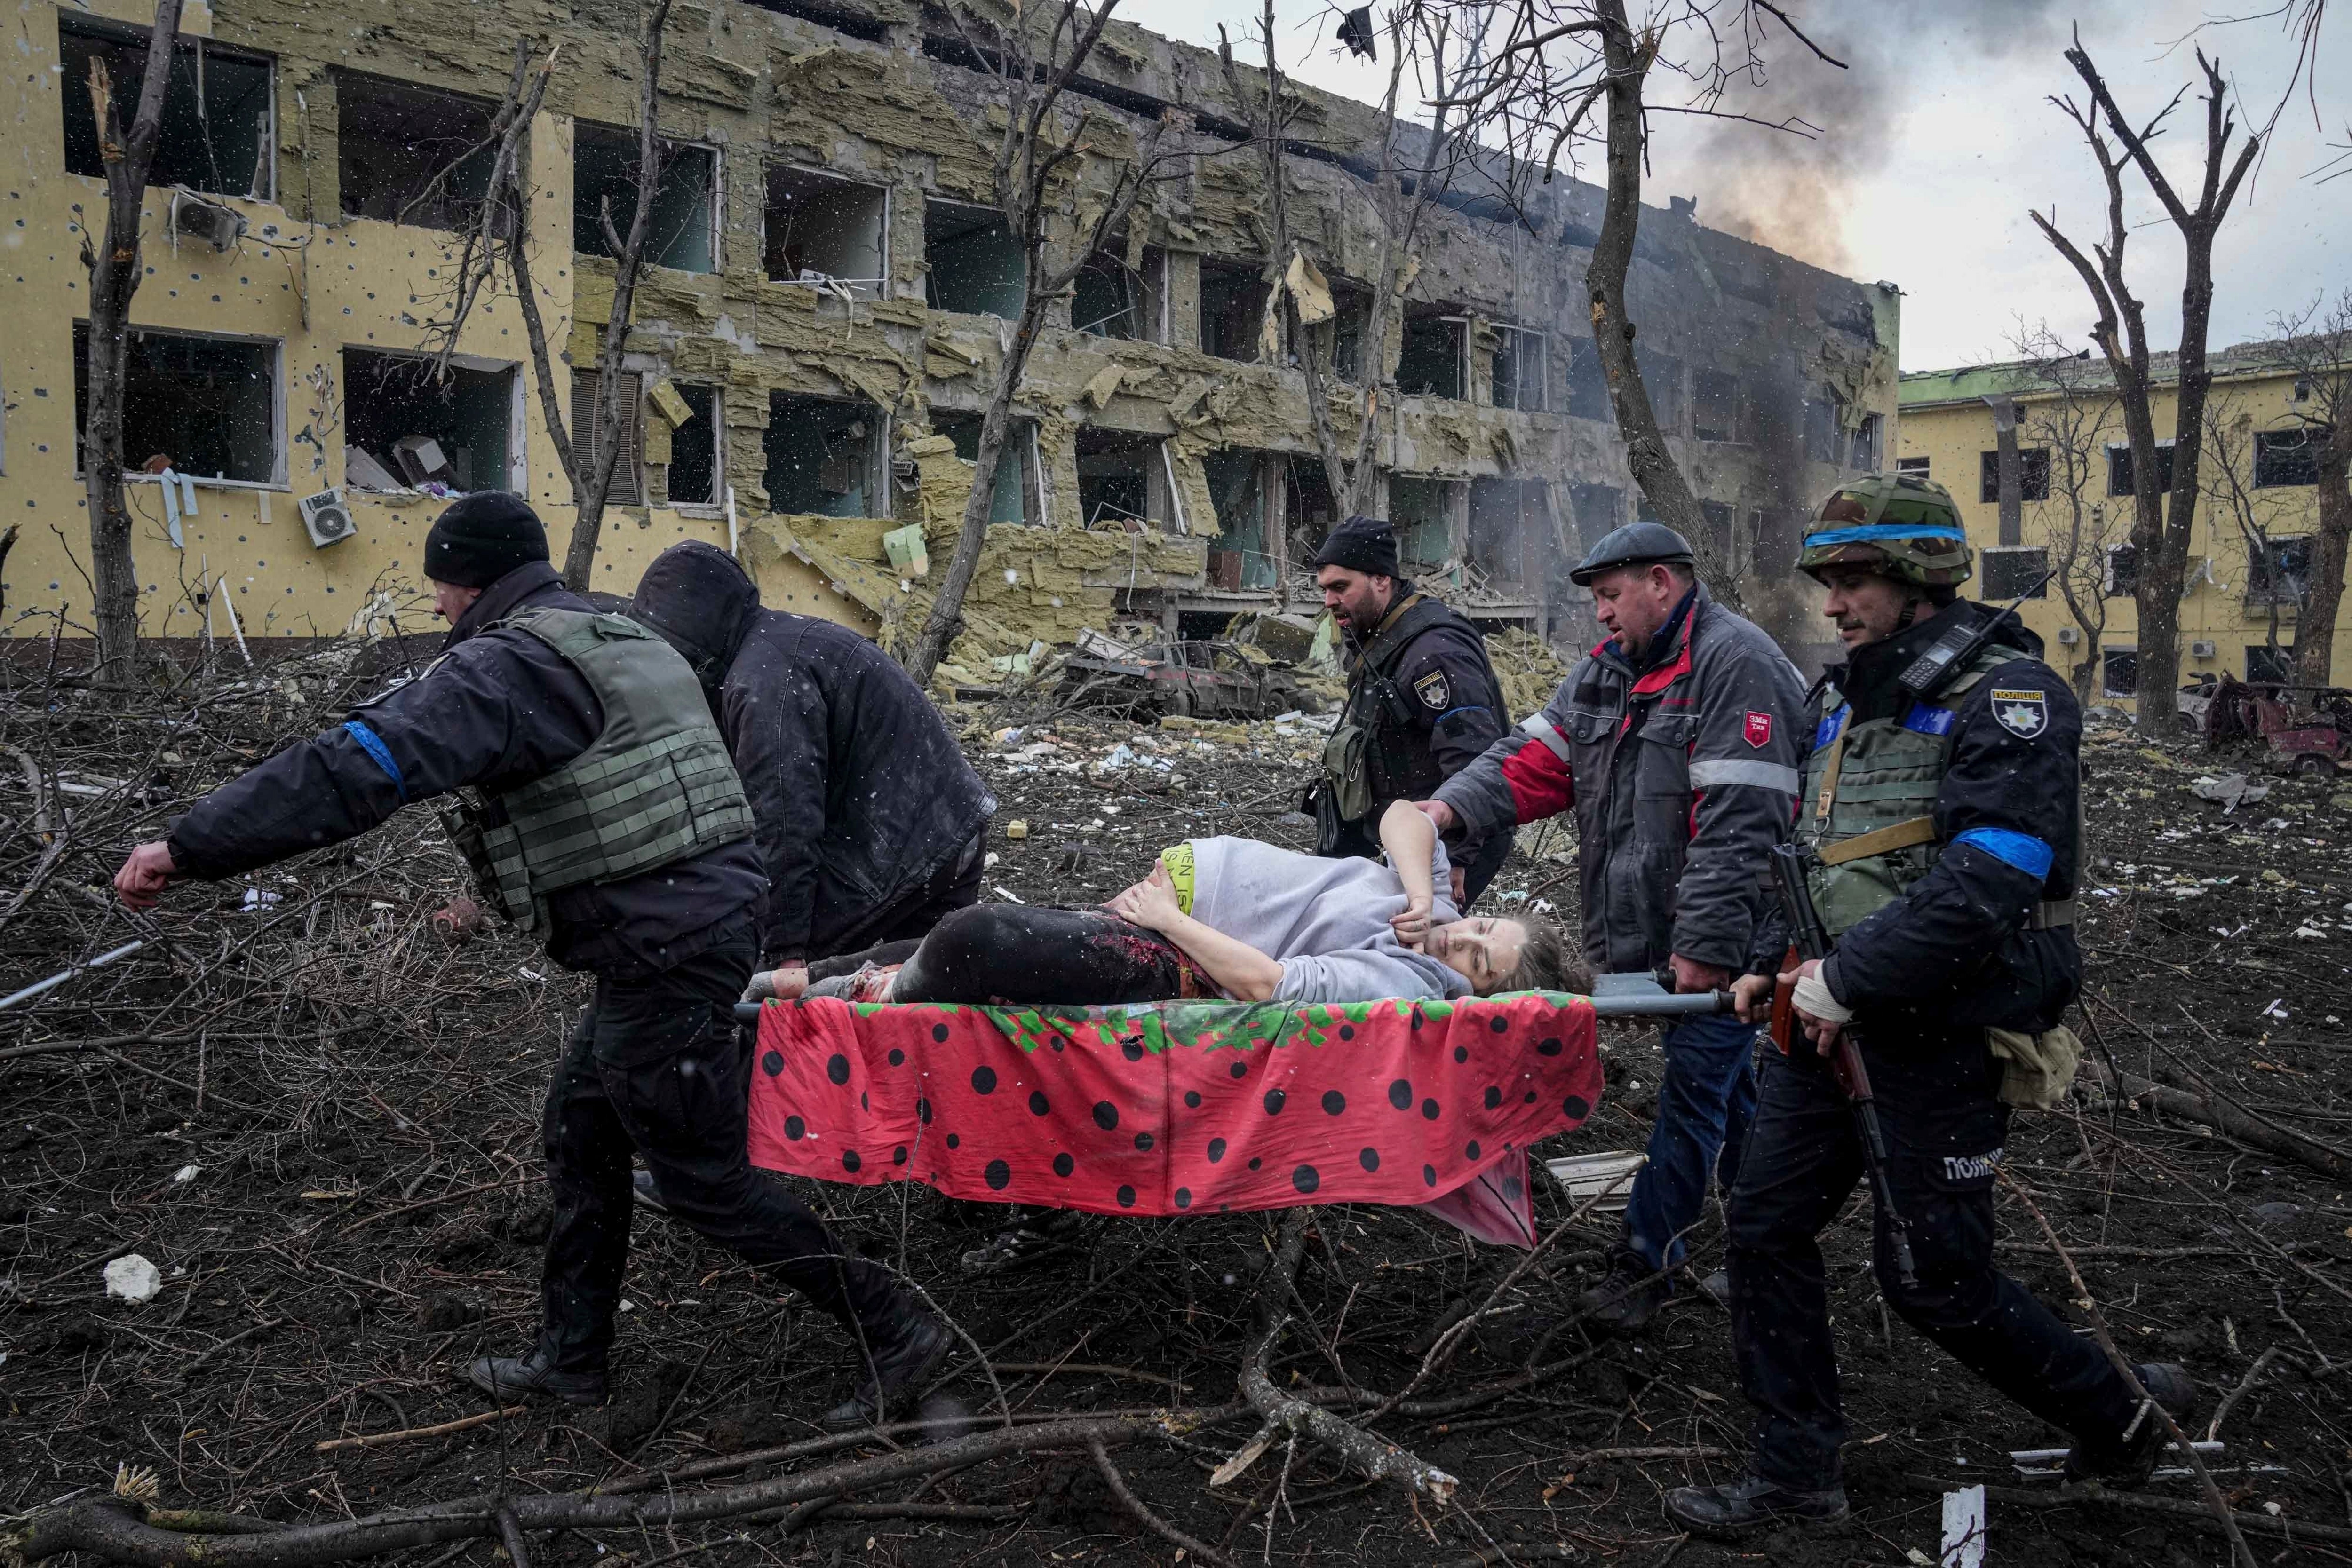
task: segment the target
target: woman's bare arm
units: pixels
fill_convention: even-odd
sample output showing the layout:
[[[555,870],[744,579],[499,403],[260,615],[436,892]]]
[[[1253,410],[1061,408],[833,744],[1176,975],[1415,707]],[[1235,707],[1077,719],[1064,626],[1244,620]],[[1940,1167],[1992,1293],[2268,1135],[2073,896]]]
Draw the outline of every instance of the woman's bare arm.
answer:
[[[1150,877],[1114,896],[1106,906],[1118,916],[1162,935],[1191,956],[1227,994],[1238,999],[1255,1002],[1273,999],[1284,976],[1280,961],[1184,914],[1177,904],[1173,885],[1163,864],[1156,862]]]
[[[1379,823],[1379,839],[1406,894],[1407,907],[1391,919],[1391,927],[1402,946],[1416,950],[1423,949],[1431,924],[1433,903],[1433,855],[1437,835],[1433,821],[1411,801],[1400,800],[1388,806]]]

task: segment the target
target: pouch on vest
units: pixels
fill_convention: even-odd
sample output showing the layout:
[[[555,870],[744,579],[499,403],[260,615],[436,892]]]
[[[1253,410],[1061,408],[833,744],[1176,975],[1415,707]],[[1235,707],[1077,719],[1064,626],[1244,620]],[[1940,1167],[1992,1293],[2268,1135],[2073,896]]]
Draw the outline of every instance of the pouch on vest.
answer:
[[[1370,755],[1373,728],[1345,715],[1327,742],[1322,759],[1325,782],[1323,797],[1341,821],[1359,821],[1370,813],[1375,801],[1370,776]]]
[[[2002,1061],[2003,1072],[1999,1096],[2002,1103],[2020,1108],[2047,1110],[2057,1104],[2065,1095],[2075,1076],[2082,1055],[2082,1042],[2071,1030],[2063,1026],[2037,1033],[1987,1028],[1987,1046],[1992,1055]]]

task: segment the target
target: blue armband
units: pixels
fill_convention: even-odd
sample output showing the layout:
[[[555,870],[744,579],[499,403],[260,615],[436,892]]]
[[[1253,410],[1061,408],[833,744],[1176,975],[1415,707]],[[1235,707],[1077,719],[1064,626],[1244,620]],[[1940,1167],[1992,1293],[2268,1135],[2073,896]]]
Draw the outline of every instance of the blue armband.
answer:
[[[404,805],[408,799],[403,775],[387,745],[370,727],[356,719],[345,721],[341,727],[383,770],[391,780],[401,801]]]
[[[2055,856],[2051,844],[2030,835],[2000,828],[1975,828],[1963,831],[1953,841],[1956,846],[1968,843],[2040,881],[2048,875]]]

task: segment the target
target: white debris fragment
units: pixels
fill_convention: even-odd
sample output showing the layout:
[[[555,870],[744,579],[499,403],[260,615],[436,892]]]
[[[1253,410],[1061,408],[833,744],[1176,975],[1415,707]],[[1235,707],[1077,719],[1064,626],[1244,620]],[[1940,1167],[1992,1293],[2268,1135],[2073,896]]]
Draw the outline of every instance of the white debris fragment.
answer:
[[[198,1165],[189,1164],[179,1168],[174,1174],[172,1179],[174,1185],[186,1183],[193,1180],[200,1172],[202,1167]]]
[[[103,1276],[110,1297],[135,1304],[148,1301],[157,1295],[161,1288],[162,1277],[155,1265],[142,1255],[133,1253],[117,1259],[104,1266]]]

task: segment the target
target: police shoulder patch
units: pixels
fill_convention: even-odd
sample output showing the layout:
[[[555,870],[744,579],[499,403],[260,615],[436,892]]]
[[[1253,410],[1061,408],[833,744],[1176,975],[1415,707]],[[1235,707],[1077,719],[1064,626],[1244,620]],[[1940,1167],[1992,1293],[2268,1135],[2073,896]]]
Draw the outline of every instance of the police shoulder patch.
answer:
[[[2049,722],[2046,692],[2041,689],[1996,689],[1989,693],[1992,715],[2001,727],[2022,738],[2032,739],[2043,733]]]
[[[1432,671],[1412,682],[1412,689],[1423,704],[1433,711],[1442,711],[1447,706],[1450,696],[1449,684],[1444,670],[1440,669]]]

